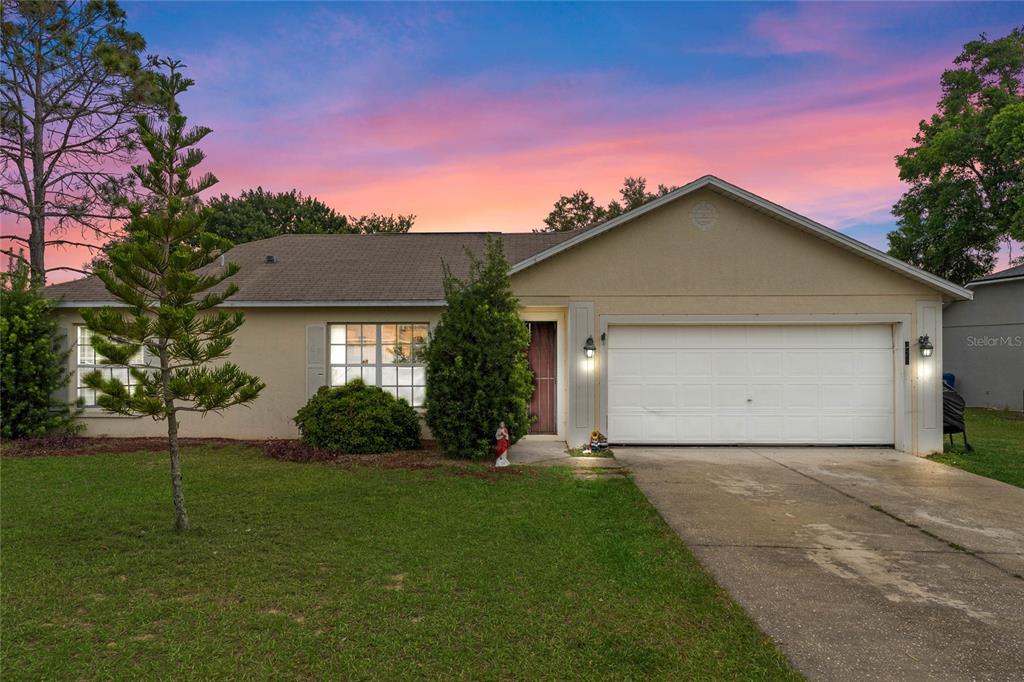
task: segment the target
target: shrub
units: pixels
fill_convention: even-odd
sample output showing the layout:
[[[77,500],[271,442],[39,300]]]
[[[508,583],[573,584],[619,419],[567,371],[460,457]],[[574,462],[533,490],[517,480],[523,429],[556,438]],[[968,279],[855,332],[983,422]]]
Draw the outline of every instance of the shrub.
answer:
[[[472,257],[469,277],[465,282],[456,278],[445,268],[446,307],[426,349],[427,377],[427,422],[440,447],[451,456],[481,459],[493,456],[494,434],[501,420],[506,422],[513,443],[526,434],[530,423],[528,403],[533,391],[532,374],[527,361],[528,331],[519,314],[519,303],[512,292],[508,265],[500,240],[489,239],[483,262]]]
[[[322,387],[299,411],[295,419],[304,442],[309,446],[349,454],[381,453],[420,447],[420,428],[418,414],[405,400],[396,398],[380,388],[367,385],[360,380],[354,380],[340,387]]]
[[[54,394],[66,385],[69,377],[67,366],[68,350],[61,350],[62,340],[52,308],[53,303],[41,296],[39,287],[32,285],[28,267],[22,264],[9,273],[0,274],[0,382],[0,436],[4,439],[37,438],[49,433],[66,433],[77,430],[73,421],[75,414],[67,403],[57,399]]]

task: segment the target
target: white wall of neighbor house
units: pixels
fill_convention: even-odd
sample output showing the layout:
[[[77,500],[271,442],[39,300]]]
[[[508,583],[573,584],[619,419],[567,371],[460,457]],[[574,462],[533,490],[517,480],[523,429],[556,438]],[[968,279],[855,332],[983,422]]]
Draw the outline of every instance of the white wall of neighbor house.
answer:
[[[570,320],[570,355],[583,358],[582,346],[587,334],[593,334],[599,350],[588,366],[590,380],[570,376],[570,404],[590,403],[591,410],[571,413],[567,436],[573,442],[589,431],[574,416],[593,414],[592,428],[602,427],[601,381],[607,348],[599,339],[608,320],[620,316],[702,316],[709,322],[764,316],[799,316],[806,320],[861,319],[899,324],[899,339],[894,340],[895,390],[904,390],[901,418],[908,427],[903,448],[922,455],[941,450],[941,294],[929,287],[711,190],[702,190],[653,211],[513,275],[513,287],[525,305],[567,306]],[[928,334],[937,348],[932,358],[922,358],[916,346],[917,336]],[[697,227],[692,215],[699,206],[707,216],[706,205],[713,207],[714,224]],[[911,343],[909,368],[903,365],[904,349],[900,341]],[[573,314],[581,310],[593,311],[589,318]]]
[[[255,308],[246,309],[246,322],[236,334],[230,358],[244,370],[260,377],[268,385],[251,406],[239,406],[204,416],[182,413],[181,436],[186,437],[219,437],[249,439],[297,437],[298,432],[292,419],[307,399],[310,386],[307,329],[318,326],[324,335],[322,341],[326,353],[326,324],[331,323],[427,323],[432,327],[439,319],[441,308],[397,307]],[[110,414],[96,407],[86,409],[81,418],[87,436],[160,436],[166,433],[166,424],[147,418],[136,418]],[[73,395],[76,379],[75,327],[83,322],[76,309],[59,309],[59,321],[72,344],[67,368],[72,372],[68,396]]]

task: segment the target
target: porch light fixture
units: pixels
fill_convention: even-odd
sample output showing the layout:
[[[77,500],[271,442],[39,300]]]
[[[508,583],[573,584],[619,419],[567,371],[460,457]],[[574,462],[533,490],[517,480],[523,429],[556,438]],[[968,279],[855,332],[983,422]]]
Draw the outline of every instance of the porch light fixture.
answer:
[[[920,353],[922,357],[931,357],[934,351],[934,347],[928,335],[924,335],[918,338],[918,345]]]
[[[583,347],[583,350],[587,358],[593,358],[597,349],[592,336],[588,336],[588,337]]]

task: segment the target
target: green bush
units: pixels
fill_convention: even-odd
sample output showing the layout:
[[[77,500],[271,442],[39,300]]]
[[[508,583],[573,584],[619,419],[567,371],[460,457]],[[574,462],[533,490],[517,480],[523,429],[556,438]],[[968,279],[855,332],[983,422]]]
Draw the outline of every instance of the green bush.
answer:
[[[336,388],[323,387],[299,410],[295,419],[304,443],[311,446],[348,454],[381,453],[420,447],[420,429],[419,418],[414,409],[404,400],[395,397],[378,387],[369,386],[358,379]]]
[[[39,437],[52,432],[71,432],[76,430],[73,420],[75,413],[66,402],[58,400],[55,395],[68,381],[67,360],[69,351],[61,349],[62,340],[52,308],[52,302],[42,297],[39,288],[32,284],[28,268],[21,265],[11,272],[0,274],[0,399],[0,437],[7,439]]]
[[[445,268],[446,307],[426,349],[427,377],[427,422],[438,443],[448,455],[477,459],[493,457],[494,435],[501,421],[505,421],[513,443],[526,434],[530,424],[529,403],[533,389],[533,377],[527,361],[528,331],[519,314],[519,303],[512,291],[506,258],[500,240],[489,239],[483,262],[473,258],[467,281],[458,280]]]

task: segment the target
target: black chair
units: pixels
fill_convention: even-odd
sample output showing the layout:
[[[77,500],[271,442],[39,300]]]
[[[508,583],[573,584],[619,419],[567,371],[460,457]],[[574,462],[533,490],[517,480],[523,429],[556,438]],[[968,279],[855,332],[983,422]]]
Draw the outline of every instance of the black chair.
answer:
[[[943,381],[943,434],[949,434],[950,445],[954,445],[953,434],[958,433],[963,434],[964,446],[967,452],[973,451],[966,434],[965,415],[966,402],[950,383]]]

